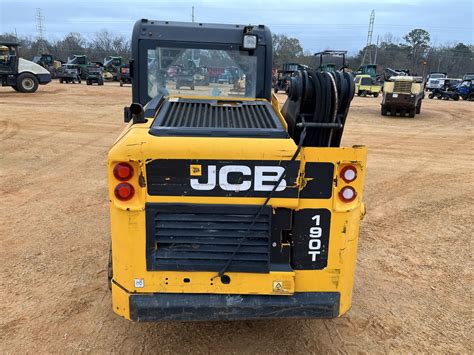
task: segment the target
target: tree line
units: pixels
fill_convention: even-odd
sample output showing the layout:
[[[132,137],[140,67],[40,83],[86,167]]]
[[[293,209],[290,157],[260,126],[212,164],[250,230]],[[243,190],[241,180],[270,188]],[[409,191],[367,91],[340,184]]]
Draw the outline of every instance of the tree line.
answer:
[[[51,54],[57,59],[66,62],[68,58],[74,55],[86,55],[94,61],[101,61],[108,56],[121,56],[127,60],[130,58],[130,40],[124,36],[114,34],[105,29],[95,33],[92,39],[88,40],[79,33],[70,33],[66,35],[61,39],[56,41],[40,40],[29,37],[17,37],[12,33],[8,33],[0,34],[0,41],[14,42],[18,42],[20,46],[20,55],[27,59],[31,59],[35,56],[40,54],[40,47],[46,48],[46,54]]]
[[[412,73],[418,75],[425,75],[434,71],[446,72],[453,77],[458,77],[467,72],[474,72],[474,48],[473,44],[456,43],[436,46],[431,43],[431,37],[429,32],[423,29],[413,29],[400,39],[389,33],[382,36],[380,42],[364,48],[354,55],[348,55],[345,62],[352,70],[357,70],[361,63],[365,53],[365,64],[376,63],[380,72],[387,67],[395,69],[408,69]],[[130,57],[130,40],[122,35],[117,35],[104,29],[96,33],[91,39],[87,39],[79,33],[69,33],[59,40],[55,41],[44,40],[43,44],[48,53],[63,61],[76,54],[84,54],[88,56],[94,61],[101,61],[107,56],[121,56],[127,61]],[[319,59],[303,48],[299,40],[282,34],[273,34],[273,66],[280,69],[285,62],[295,62],[308,65],[315,68],[319,65]],[[39,54],[40,40],[29,37],[17,37],[12,33],[0,34],[0,41],[19,41],[21,56],[29,59]],[[324,58],[328,62],[334,62],[338,66],[342,66],[341,58]]]
[[[400,39],[389,33],[384,35],[379,43],[363,48],[355,55],[347,55],[346,60],[346,65],[353,70],[357,70],[362,63],[365,55],[364,64],[377,64],[379,73],[385,68],[404,70],[409,70],[411,74],[424,76],[432,72],[445,72],[452,77],[459,77],[468,72],[474,72],[474,46],[470,44],[458,43],[434,46],[431,42],[431,36],[429,32],[423,29],[413,29]],[[291,38],[284,35],[273,34],[274,67],[280,68],[285,62],[296,62],[316,68],[319,66],[319,59],[312,54],[305,51],[297,38]],[[324,62],[334,62],[338,68],[342,66],[342,58],[324,58]]]

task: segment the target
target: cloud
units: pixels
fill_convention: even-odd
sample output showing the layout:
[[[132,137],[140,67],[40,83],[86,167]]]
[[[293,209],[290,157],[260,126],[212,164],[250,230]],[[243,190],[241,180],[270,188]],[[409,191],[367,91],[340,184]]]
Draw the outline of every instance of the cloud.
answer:
[[[236,2],[225,2],[217,0],[181,0],[169,1],[137,0],[133,1],[125,0],[105,1],[83,0],[75,2],[62,2],[50,0],[43,0],[39,3],[33,0],[2,0],[0,4],[0,32],[16,32],[20,35],[36,37],[35,10],[40,3],[45,17],[44,25],[46,38],[57,39],[70,32],[78,32],[90,39],[96,31],[105,28],[115,33],[130,36],[134,22],[138,19],[143,18],[183,21],[191,21],[191,8],[194,4],[196,21],[203,22],[213,22],[266,24],[275,32],[299,38],[304,48],[313,51],[331,48],[356,51],[365,45],[370,12],[375,8],[376,14],[373,38],[375,43],[378,35],[382,36],[388,32],[399,38],[414,28],[424,28],[431,33],[432,40],[438,43],[455,42],[473,43],[473,2],[469,0],[451,2],[436,0],[421,0],[357,1],[341,0],[337,2],[306,0],[284,2],[265,0],[240,0]]]

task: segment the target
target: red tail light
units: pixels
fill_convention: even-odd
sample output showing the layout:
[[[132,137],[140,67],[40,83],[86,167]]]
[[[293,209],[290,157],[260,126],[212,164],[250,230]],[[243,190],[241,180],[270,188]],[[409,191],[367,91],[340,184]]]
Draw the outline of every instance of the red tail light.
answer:
[[[126,181],[132,178],[134,173],[132,166],[127,163],[118,163],[114,168],[113,173],[116,179],[120,181]]]
[[[119,200],[126,201],[130,200],[134,195],[135,189],[134,191],[134,187],[130,184],[125,182],[126,183],[121,183],[116,186],[114,191],[115,195]]]
[[[343,168],[340,173],[340,177],[346,182],[349,183],[353,181],[357,178],[357,171],[355,167],[351,165],[348,165]]]
[[[350,202],[354,200],[356,198],[357,194],[355,190],[350,186],[346,186],[342,188],[339,193],[339,198],[344,202]]]

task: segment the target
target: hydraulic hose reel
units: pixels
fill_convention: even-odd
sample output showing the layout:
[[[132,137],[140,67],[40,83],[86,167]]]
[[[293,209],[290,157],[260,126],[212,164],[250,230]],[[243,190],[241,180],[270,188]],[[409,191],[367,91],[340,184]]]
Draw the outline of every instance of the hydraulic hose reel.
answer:
[[[313,147],[339,147],[349,107],[354,95],[354,82],[352,76],[346,72],[317,72],[310,70],[299,70],[290,80],[286,92],[288,97],[282,109],[282,113],[287,123],[290,136],[298,143],[302,132],[305,127],[307,132],[302,145]]]

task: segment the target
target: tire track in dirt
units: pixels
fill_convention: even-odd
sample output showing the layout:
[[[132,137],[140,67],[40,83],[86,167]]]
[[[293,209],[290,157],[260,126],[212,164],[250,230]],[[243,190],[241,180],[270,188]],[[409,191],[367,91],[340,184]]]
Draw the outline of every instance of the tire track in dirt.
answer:
[[[114,141],[123,123],[111,103],[120,108],[130,102],[130,92],[109,84],[94,90],[84,85],[61,86],[55,82],[42,88],[43,96],[6,94],[5,88],[0,88],[1,109],[19,125],[20,131],[11,139],[0,141],[0,148],[4,152],[1,168],[11,174],[2,186],[9,197],[2,205],[0,243],[0,297],[7,300],[0,308],[0,352],[23,352],[56,353],[73,352],[156,353],[364,353],[409,352],[470,353],[471,316],[469,308],[473,301],[466,289],[472,280],[470,248],[473,202],[469,178],[472,167],[459,152],[466,154],[471,147],[472,131],[464,128],[472,125],[472,102],[424,102],[421,116],[411,119],[381,119],[379,99],[354,99],[344,136],[344,145],[365,144],[369,149],[366,188],[367,216],[362,224],[352,309],[342,318],[330,320],[284,320],[229,322],[136,324],[124,320],[113,313],[104,274],[108,248],[108,205],[105,169],[107,146]],[[39,110],[30,109],[38,101],[42,102]],[[31,170],[37,171],[36,176],[24,173]]]
[[[20,129],[20,125],[14,122],[5,121],[1,120],[3,121],[0,121],[0,141],[8,140],[16,135]]]

